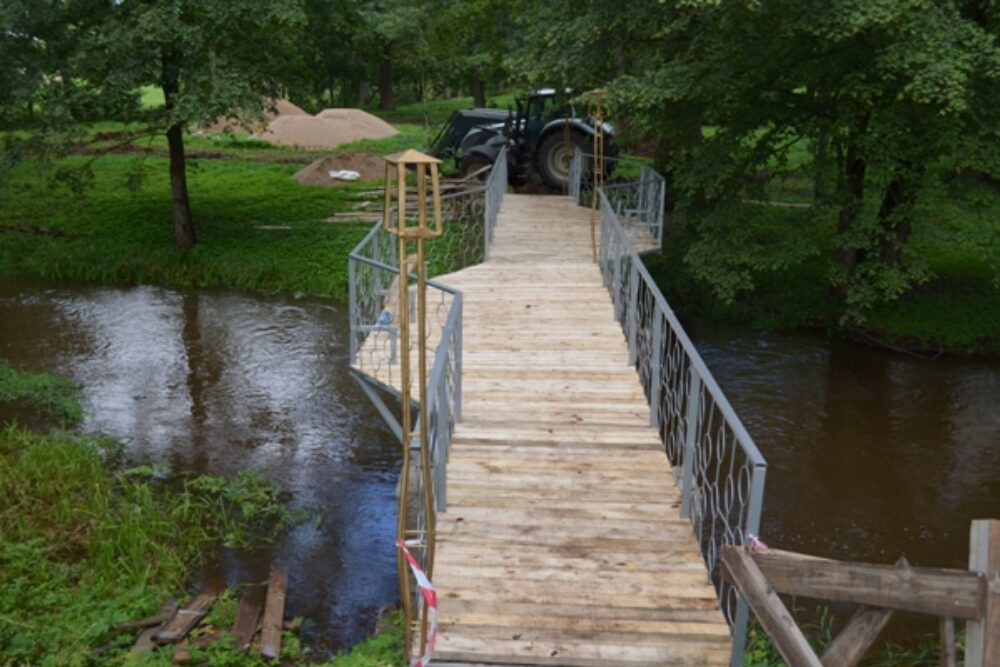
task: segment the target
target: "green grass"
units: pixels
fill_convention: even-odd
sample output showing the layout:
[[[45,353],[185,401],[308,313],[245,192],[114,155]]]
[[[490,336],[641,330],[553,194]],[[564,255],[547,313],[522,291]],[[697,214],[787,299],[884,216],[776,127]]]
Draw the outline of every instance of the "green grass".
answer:
[[[40,435],[12,426],[0,432],[0,486],[4,491],[4,502],[0,510],[0,665],[74,666],[95,664],[122,665],[125,650],[134,642],[134,634],[114,631],[115,624],[152,614],[167,594],[181,597],[192,568],[221,543],[260,544],[295,519],[277,502],[277,491],[251,475],[242,475],[231,481],[208,477],[172,484],[155,481],[141,471],[117,471],[105,461],[115,452],[107,443],[68,434]]]
[[[40,172],[35,164],[24,162],[11,172],[0,206],[0,274],[35,276],[57,280],[83,280],[119,284],[151,283],[182,287],[228,287],[269,292],[294,292],[345,297],[347,254],[368,229],[368,224],[330,224],[323,219],[345,208],[352,193],[372,187],[364,182],[330,189],[299,185],[291,177],[302,165],[224,160],[196,160],[189,162],[189,186],[199,245],[188,253],[174,248],[167,160],[161,158],[107,155],[94,162],[94,180],[79,194],[53,185],[51,173]],[[86,158],[72,157],[60,162],[60,167],[80,167]],[[146,175],[133,191],[125,186],[140,170]],[[261,225],[289,226],[288,230],[259,229]]]
[[[37,414],[45,420],[68,426],[78,423],[83,418],[83,408],[78,387],[67,379],[45,373],[34,373],[13,368],[0,359],[0,406],[7,404],[16,411],[22,407]]]

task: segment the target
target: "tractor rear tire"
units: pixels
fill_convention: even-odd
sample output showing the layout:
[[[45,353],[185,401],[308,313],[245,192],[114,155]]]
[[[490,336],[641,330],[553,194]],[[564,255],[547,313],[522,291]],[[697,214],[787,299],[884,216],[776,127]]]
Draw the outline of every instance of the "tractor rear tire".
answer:
[[[564,141],[563,132],[552,132],[540,142],[536,159],[539,173],[546,184],[553,188],[561,191],[565,189],[568,183],[570,166],[575,148],[580,148],[585,154],[593,150],[592,141],[579,132],[571,132],[568,145]]]
[[[482,154],[472,154],[462,158],[459,169],[461,176],[465,178],[487,166],[492,167],[494,162]],[[480,181],[485,181],[489,175],[490,170],[480,172],[476,178]]]

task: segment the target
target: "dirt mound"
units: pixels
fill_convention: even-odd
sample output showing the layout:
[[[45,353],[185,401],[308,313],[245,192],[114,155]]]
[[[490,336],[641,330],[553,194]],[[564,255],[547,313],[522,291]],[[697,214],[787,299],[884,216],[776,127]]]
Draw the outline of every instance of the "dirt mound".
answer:
[[[266,132],[260,135],[261,139],[277,144],[294,145],[310,148],[332,148],[342,144],[364,139],[376,139],[396,135],[396,130],[382,121],[362,112],[358,112],[369,119],[358,116],[339,118],[303,116],[281,116],[271,122]]]
[[[383,159],[364,153],[344,153],[344,154],[328,156],[315,161],[294,175],[295,180],[302,184],[328,187],[340,185],[348,181],[330,178],[329,171],[350,170],[359,172],[362,180],[376,180],[384,178],[385,172],[385,164]]]
[[[316,117],[338,122],[352,128],[357,132],[365,134],[362,138],[380,139],[397,135],[398,131],[390,124],[378,117],[360,110],[352,108],[328,108],[318,113]]]
[[[219,118],[209,126],[200,128],[204,132],[210,134],[221,134],[225,132],[258,132],[264,130],[264,125],[260,123],[254,123],[249,128],[242,126],[236,121],[224,118]],[[307,112],[288,100],[281,99],[269,102],[269,106],[273,104],[275,110],[273,111],[269,108],[265,109],[265,115],[269,123],[280,116],[310,116]]]

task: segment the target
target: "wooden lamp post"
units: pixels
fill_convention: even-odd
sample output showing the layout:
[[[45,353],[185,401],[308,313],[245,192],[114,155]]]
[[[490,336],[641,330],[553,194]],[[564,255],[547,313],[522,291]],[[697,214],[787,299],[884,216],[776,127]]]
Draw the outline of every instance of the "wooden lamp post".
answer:
[[[433,572],[435,540],[435,523],[428,429],[426,295],[427,272],[424,241],[443,235],[439,178],[439,160],[413,149],[386,157],[383,227],[385,231],[398,237],[400,350],[403,459],[399,492],[397,535],[412,550],[423,550],[423,564],[425,573],[430,580]],[[410,280],[411,264],[416,270],[416,317],[418,362],[417,367],[418,396],[421,413],[418,433],[414,433],[412,421],[412,390]],[[405,644],[408,655],[413,648],[414,614],[410,577],[405,556],[400,549],[397,553],[397,566],[405,619]],[[411,451],[419,442],[420,476],[422,495],[418,498],[425,521],[424,527],[407,528],[412,481],[411,472]],[[417,198],[412,210],[408,209],[406,175],[411,168],[415,171]],[[427,637],[427,607],[425,601],[421,617],[421,655],[425,649]],[[428,211],[429,198],[432,208]]]
[[[594,127],[594,157],[592,179],[592,201],[591,224],[592,250],[595,263],[598,258],[596,231],[599,202],[599,195],[598,190],[604,186],[604,150],[605,146],[604,121],[605,108],[604,103],[607,93],[605,89],[595,89],[589,93],[589,109],[588,114],[593,119]]]

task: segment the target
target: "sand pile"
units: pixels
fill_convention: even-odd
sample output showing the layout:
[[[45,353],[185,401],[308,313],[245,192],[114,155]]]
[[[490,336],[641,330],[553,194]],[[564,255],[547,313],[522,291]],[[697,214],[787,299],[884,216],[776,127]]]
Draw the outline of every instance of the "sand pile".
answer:
[[[302,184],[329,187],[343,184],[347,181],[331,178],[329,171],[352,170],[360,173],[360,180],[376,180],[383,179],[385,175],[385,164],[383,159],[364,153],[344,153],[344,154],[328,156],[317,160],[294,175],[295,180]]]
[[[259,138],[278,144],[297,145],[309,148],[332,148],[341,144],[366,139],[379,139],[399,134],[392,126],[376,117],[356,109],[326,109],[317,116],[281,116],[270,123],[267,130]]]
[[[318,113],[317,117],[327,119],[353,128],[355,132],[365,134],[363,138],[378,139],[394,136],[399,133],[393,126],[381,119],[358,109],[348,108],[328,108]]]
[[[270,102],[269,106],[273,105],[275,110],[265,109],[265,115],[269,123],[280,116],[310,116],[307,112],[288,100],[282,99]],[[247,132],[248,128],[240,125],[238,121],[224,118],[220,118],[210,125],[199,129],[210,134],[220,134],[226,132]],[[259,123],[254,123],[249,129],[255,132],[261,132],[265,127]]]

